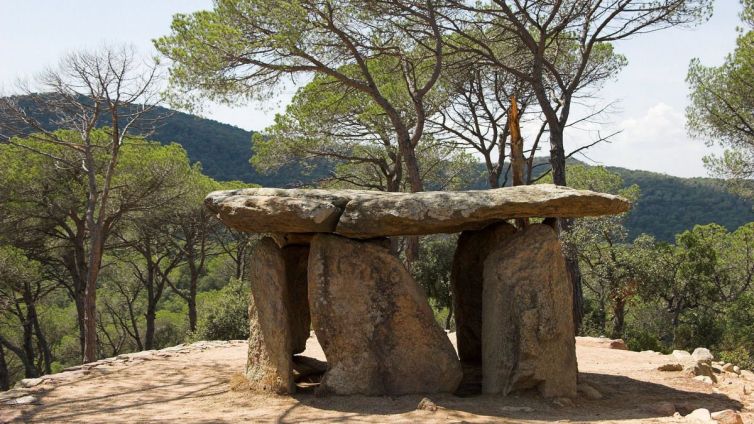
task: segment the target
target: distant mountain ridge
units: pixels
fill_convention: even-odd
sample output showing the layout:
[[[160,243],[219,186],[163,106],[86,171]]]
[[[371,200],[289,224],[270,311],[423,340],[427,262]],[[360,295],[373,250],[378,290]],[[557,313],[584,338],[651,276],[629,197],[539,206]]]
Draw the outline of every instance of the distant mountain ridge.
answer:
[[[680,178],[652,172],[613,167],[607,168],[623,177],[625,185],[638,184],[641,189],[641,196],[627,220],[627,224],[631,238],[642,233],[649,233],[662,240],[673,241],[675,235],[698,224],[718,223],[731,230],[754,220],[754,203],[726,191],[722,180],[707,178]],[[289,187],[309,184],[326,175],[328,169],[321,167],[311,174],[303,173],[303,167],[294,164],[269,175],[259,173],[250,165],[252,132],[221,122],[159,107],[156,114],[170,114],[149,138],[164,144],[175,142],[183,146],[192,162],[201,162],[204,173],[218,180],[227,181],[235,180],[271,187]],[[469,188],[485,188],[484,180],[469,181]]]

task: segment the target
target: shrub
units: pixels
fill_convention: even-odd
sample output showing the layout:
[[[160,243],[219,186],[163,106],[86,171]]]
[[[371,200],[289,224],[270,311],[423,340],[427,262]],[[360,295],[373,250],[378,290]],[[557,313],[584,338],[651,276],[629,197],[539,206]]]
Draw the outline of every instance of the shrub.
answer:
[[[249,335],[248,312],[248,293],[242,283],[234,278],[224,287],[220,290],[206,293],[201,309],[196,333],[191,338],[197,340],[223,340],[246,339]]]
[[[743,369],[754,369],[754,359],[747,350],[743,346],[739,346],[732,350],[726,350],[719,352],[719,357],[721,361],[727,363],[731,363],[737,365]]]

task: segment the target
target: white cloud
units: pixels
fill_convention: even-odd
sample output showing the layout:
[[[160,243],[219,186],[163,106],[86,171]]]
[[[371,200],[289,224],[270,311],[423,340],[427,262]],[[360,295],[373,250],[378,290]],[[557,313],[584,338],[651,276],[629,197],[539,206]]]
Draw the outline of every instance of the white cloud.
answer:
[[[571,142],[568,146],[572,149],[597,139],[598,133],[603,136],[618,131],[622,131],[613,137],[610,143],[602,143],[588,150],[585,154],[596,163],[633,169],[643,169],[683,177],[706,176],[707,172],[703,166],[702,157],[719,150],[706,147],[705,142],[691,139],[686,133],[684,113],[663,102],[658,102],[652,106],[639,116],[628,116],[615,125],[591,125],[582,129],[569,129],[566,134],[566,140]]]

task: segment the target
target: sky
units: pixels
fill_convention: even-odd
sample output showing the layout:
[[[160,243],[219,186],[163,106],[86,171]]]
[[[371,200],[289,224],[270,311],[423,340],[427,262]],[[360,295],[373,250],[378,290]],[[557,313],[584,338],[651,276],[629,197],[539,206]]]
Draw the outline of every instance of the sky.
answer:
[[[620,131],[609,143],[602,143],[590,149],[580,159],[596,164],[646,170],[684,177],[707,176],[701,157],[720,150],[688,137],[685,125],[685,110],[688,103],[688,89],[685,79],[691,58],[698,58],[706,65],[719,65],[734,48],[740,8],[739,0],[716,0],[714,15],[711,20],[693,29],[677,28],[642,35],[615,43],[616,51],[628,57],[628,66],[600,90],[600,103],[615,103],[610,114],[600,117],[599,123],[588,123],[566,130],[566,150],[572,150],[595,139],[598,134],[605,135]],[[169,33],[171,18],[175,13],[184,13],[211,8],[211,0],[136,0],[113,2],[97,0],[0,0],[0,92],[7,92],[16,79],[29,79],[46,67],[54,64],[67,52],[110,44],[129,43],[145,54],[156,54],[150,40]],[[284,94],[279,100],[232,107],[213,105],[202,112],[204,116],[249,130],[260,131],[270,124],[276,112],[283,110],[291,92]]]

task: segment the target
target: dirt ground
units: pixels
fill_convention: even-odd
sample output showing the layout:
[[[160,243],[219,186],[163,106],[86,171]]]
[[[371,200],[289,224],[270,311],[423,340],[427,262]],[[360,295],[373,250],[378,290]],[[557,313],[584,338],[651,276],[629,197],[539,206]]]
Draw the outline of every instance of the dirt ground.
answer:
[[[683,417],[664,416],[657,409],[661,402],[671,402],[682,415],[698,408],[706,408],[713,412],[726,409],[741,410],[744,423],[754,423],[754,382],[730,373],[719,374],[719,383],[710,385],[694,380],[680,372],[660,372],[655,368],[669,362],[676,362],[672,357],[650,352],[641,353],[609,349],[605,343],[581,338],[577,344],[580,378],[598,389],[604,396],[602,400],[575,399],[573,405],[561,406],[530,393],[510,397],[435,395],[427,395],[438,407],[437,411],[417,410],[422,395],[393,397],[319,397],[309,393],[292,396],[257,395],[243,390],[231,390],[231,380],[244,370],[246,351],[245,342],[199,344],[122,357],[118,360],[103,361],[89,369],[60,374],[57,380],[47,380],[25,390],[27,404],[0,405],[0,422],[91,423],[136,422],[221,423],[251,422],[256,423],[320,423],[343,422],[373,423],[392,422],[436,422],[440,423],[483,422],[526,423],[559,422],[614,423],[633,422],[685,422]],[[321,350],[312,337],[306,355],[323,358]]]

